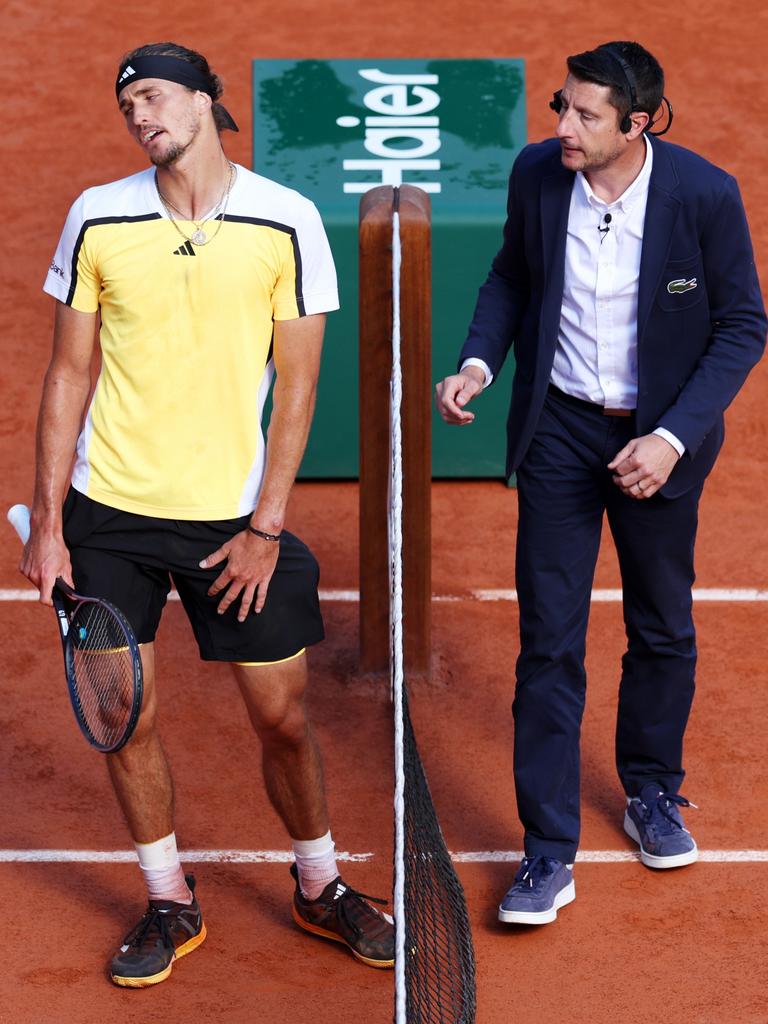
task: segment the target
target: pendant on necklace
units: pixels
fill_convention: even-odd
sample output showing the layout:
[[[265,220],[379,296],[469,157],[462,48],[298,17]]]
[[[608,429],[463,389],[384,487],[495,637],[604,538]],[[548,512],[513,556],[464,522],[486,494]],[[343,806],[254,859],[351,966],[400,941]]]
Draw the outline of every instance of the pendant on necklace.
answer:
[[[191,237],[192,243],[196,245],[205,245],[208,240],[207,236],[204,230],[198,229]]]

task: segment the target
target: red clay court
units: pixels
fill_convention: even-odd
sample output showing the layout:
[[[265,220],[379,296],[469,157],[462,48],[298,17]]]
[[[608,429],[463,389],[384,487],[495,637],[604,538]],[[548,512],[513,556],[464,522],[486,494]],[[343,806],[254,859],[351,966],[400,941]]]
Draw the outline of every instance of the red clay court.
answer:
[[[768,715],[765,621],[768,610],[768,550],[764,541],[768,369],[758,366],[728,416],[728,440],[703,498],[698,549],[699,688],[688,733],[686,795],[701,807],[686,817],[705,856],[695,867],[653,874],[639,865],[621,828],[623,800],[612,762],[614,715],[622,641],[621,606],[607,594],[593,606],[589,640],[589,695],[583,735],[583,863],[577,866],[578,900],[549,928],[518,930],[496,924],[495,909],[515,870],[502,853],[521,849],[511,780],[512,672],[517,643],[512,599],[515,495],[499,482],[436,483],[433,488],[433,681],[412,691],[413,717],[441,821],[469,900],[477,956],[479,1024],[637,1024],[662,1017],[690,1024],[766,1024],[768,836],[764,724]],[[138,873],[130,862],[63,862],[70,851],[127,851],[131,847],[98,757],[87,750],[71,720],[51,613],[15,592],[29,589],[17,573],[18,543],[5,524],[0,565],[0,627],[3,661],[0,761],[4,780],[0,848],[5,934],[0,1003],[1,1024],[100,1024],[105,1021],[293,1022],[392,1021],[392,974],[365,969],[340,947],[304,936],[291,922],[287,863],[227,861],[227,851],[287,851],[287,842],[262,790],[257,746],[226,668],[199,664],[179,604],[169,605],[158,645],[163,734],[176,777],[180,846],[210,860],[193,865],[210,936],[198,952],[178,964],[169,982],[144,992],[119,991],[106,979],[106,960],[145,900]],[[562,76],[564,56],[612,38],[637,38],[661,58],[676,116],[670,138],[727,167],[740,180],[762,276],[768,274],[768,200],[762,180],[766,157],[762,84],[768,22],[763,4],[704,1],[694,6],[619,3],[612,11],[592,0],[568,11],[553,3],[356,5],[338,0],[287,5],[172,3],[163,14],[145,2],[109,11],[94,3],[23,5],[13,0],[3,9],[6,168],[4,178],[2,507],[31,497],[35,411],[50,344],[51,302],[39,289],[69,204],[83,188],[137,171],[142,163],[115,110],[112,76],[121,53],[142,42],[172,38],[205,52],[226,83],[225,101],[242,128],[226,141],[229,157],[250,164],[250,61],[258,57],[522,57],[526,62],[529,139],[543,138],[552,128],[547,102]],[[377,896],[391,894],[392,748],[389,690],[357,675],[357,485],[328,482],[297,485],[289,525],[311,545],[320,560],[328,641],[313,652],[313,707],[324,755],[338,849],[366,857],[343,868],[353,886]],[[606,541],[595,586],[603,593],[619,586],[615,555]],[[54,851],[52,862],[24,860],[24,851]]]

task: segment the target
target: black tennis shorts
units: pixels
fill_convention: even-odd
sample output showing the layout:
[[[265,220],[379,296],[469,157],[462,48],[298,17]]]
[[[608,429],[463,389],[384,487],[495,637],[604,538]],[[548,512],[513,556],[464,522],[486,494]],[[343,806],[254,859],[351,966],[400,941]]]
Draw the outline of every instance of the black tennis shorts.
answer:
[[[318,596],[319,566],[304,542],[283,530],[276,569],[270,581],[265,606],[258,615],[251,612],[243,623],[238,622],[239,596],[221,616],[216,610],[223,593],[208,598],[208,589],[225,566],[225,562],[206,570],[197,564],[246,526],[251,516],[210,522],[163,519],[126,512],[98,503],[71,488],[63,507],[63,537],[70,551],[75,587],[79,592],[109,600],[126,615],[140,643],[153,642],[170,588],[174,583],[193,629],[202,660],[236,662],[275,662],[291,657],[325,637]]]

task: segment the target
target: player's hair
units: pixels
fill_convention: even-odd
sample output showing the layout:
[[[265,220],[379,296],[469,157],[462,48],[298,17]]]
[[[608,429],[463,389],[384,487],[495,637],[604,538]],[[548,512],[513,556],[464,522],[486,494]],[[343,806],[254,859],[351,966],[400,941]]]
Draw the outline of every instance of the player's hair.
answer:
[[[638,43],[627,41],[615,41],[602,44],[596,49],[567,57],[568,71],[578,80],[611,87],[609,102],[617,109],[620,120],[634,110],[647,113],[651,121],[661,105],[664,92],[664,75],[662,67],[653,55]],[[627,64],[634,80],[631,84],[635,92],[635,104],[632,108],[630,84],[620,62]]]
[[[230,126],[227,115],[216,101],[223,95],[223,84],[219,76],[212,72],[205,56],[193,50],[172,42],[161,42],[143,45],[126,54],[121,60],[118,74],[118,78],[132,61],[142,57],[157,56],[170,56],[190,63],[202,74],[209,84],[213,101],[212,111],[216,127],[219,132]],[[195,92],[194,88],[188,91]]]

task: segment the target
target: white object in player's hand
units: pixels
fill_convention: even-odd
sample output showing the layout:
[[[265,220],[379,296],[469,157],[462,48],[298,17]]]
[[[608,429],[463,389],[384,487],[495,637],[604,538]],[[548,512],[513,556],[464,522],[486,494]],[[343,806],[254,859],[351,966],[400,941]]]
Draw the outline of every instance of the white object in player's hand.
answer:
[[[30,533],[30,510],[25,504],[14,504],[8,511],[7,518],[16,531],[23,544],[26,544],[29,539]]]

